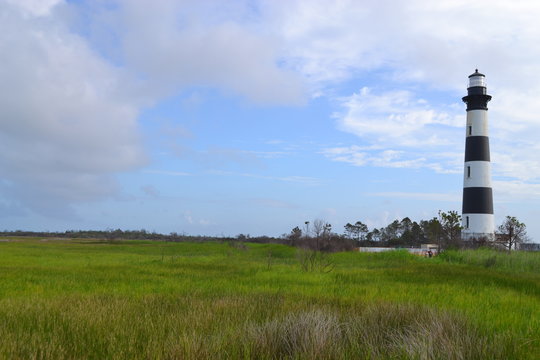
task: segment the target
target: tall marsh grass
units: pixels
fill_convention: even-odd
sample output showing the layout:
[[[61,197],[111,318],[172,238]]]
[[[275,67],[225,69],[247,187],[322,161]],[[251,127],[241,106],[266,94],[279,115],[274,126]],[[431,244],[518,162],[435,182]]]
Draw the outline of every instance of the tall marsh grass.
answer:
[[[439,257],[439,259],[452,263],[464,264],[482,266],[488,268],[494,268],[502,270],[521,272],[527,272],[540,273],[540,253],[536,252],[516,251],[506,251],[484,248],[475,250],[451,250],[443,252]]]
[[[329,258],[334,266],[332,272],[304,271],[295,248],[269,244],[246,244],[240,247],[216,243],[178,244],[142,242],[60,242],[21,241],[0,243],[0,358],[15,359],[370,359],[535,359],[540,350],[540,275],[534,267],[518,265],[517,259],[507,265],[496,254],[480,252],[449,253],[439,259],[427,259],[401,252],[376,254],[336,253]],[[495,265],[485,266],[485,260],[496,255]],[[537,262],[534,253],[526,262]]]
[[[514,345],[502,336],[485,336],[464,318],[450,312],[415,306],[403,305],[377,304],[369,307],[357,314],[348,315],[319,309],[289,314],[283,317],[250,328],[247,337],[250,356],[259,359],[365,359],[376,358],[445,359],[501,359],[515,349],[507,349]]]
[[[352,314],[327,306],[302,305],[305,309],[290,310],[284,313],[272,305],[270,311],[258,313],[261,306],[269,305],[268,301],[258,297],[259,304],[240,298],[223,299],[215,304],[201,299],[149,296],[138,299],[128,299],[109,297],[72,297],[63,301],[22,301],[2,302],[0,337],[0,353],[2,358],[18,359],[80,359],[84,358],[113,359],[306,359],[401,358],[428,359],[504,359],[517,352],[519,344],[508,334],[486,334],[463,316],[452,312],[429,307],[386,303],[372,304]]]

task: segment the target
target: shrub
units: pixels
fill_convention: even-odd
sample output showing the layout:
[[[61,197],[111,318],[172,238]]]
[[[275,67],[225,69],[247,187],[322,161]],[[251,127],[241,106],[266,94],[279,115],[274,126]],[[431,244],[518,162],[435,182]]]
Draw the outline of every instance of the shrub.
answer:
[[[334,269],[335,265],[334,260],[333,262],[328,253],[324,253],[319,251],[312,250],[300,249],[297,254],[298,259],[302,270],[308,272],[312,272],[316,271],[326,273],[330,272]]]

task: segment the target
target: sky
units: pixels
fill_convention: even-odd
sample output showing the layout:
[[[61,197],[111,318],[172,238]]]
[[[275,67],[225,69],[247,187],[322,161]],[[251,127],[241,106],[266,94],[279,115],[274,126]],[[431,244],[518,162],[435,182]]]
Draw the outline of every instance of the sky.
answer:
[[[540,242],[540,116],[540,26],[540,5],[537,1],[385,0],[240,0],[236,1],[188,0],[80,0],[0,0],[0,229],[45,231],[126,229],[197,235],[233,236],[241,234],[278,236],[317,218],[332,224],[334,232],[343,233],[343,225],[362,220],[371,230],[407,216],[416,221],[435,217],[439,211],[461,211],[466,111],[461,98],[466,95],[468,76],[477,68],[485,75],[490,95],[489,114],[495,221],[499,225],[508,214],[524,222],[533,241]]]

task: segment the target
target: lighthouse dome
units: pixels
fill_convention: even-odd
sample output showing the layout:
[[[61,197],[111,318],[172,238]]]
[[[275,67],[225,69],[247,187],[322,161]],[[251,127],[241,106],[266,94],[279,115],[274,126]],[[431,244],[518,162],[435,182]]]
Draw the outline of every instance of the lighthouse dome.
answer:
[[[469,83],[468,87],[486,87],[485,75],[478,72],[478,69],[476,69],[474,74],[469,75]]]

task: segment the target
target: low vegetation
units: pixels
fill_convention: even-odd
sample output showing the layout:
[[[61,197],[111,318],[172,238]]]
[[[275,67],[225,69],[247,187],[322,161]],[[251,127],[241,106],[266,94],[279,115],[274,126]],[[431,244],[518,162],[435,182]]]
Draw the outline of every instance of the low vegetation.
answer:
[[[0,242],[0,358],[191,359],[349,359],[353,358],[475,359],[534,359],[540,351],[540,255],[490,251],[447,251],[441,258],[425,259],[400,251],[381,253],[341,252],[314,258],[311,252],[299,253],[297,249],[285,245],[240,243],[171,243],[144,241],[119,241],[32,239],[13,238]]]
[[[504,251],[497,251],[485,248],[474,251],[460,250],[449,250],[442,253],[439,259],[450,263],[482,266],[488,268],[492,267],[501,270],[517,272],[528,272],[540,274],[540,252],[514,251],[510,253]]]

